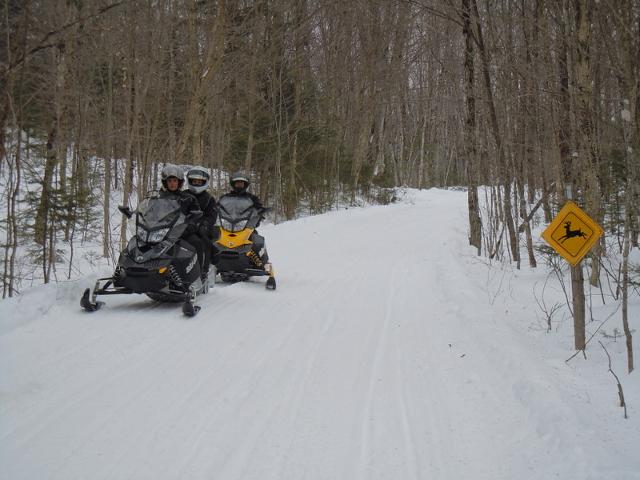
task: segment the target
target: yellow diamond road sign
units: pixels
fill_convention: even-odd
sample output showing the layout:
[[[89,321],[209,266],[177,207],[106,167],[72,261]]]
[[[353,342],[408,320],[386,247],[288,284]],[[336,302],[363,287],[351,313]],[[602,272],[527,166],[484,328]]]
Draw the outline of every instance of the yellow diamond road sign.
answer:
[[[568,201],[548,227],[542,234],[542,237],[564,258],[573,266],[577,265],[590,250],[598,240],[603,233],[602,228],[580,208],[574,202]]]

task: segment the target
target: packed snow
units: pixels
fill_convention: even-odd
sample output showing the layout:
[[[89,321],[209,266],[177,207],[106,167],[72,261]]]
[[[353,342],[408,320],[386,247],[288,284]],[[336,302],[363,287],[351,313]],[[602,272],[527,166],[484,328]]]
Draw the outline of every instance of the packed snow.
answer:
[[[179,305],[158,304],[143,296],[105,296],[106,307],[92,314],[79,309],[80,294],[105,270],[76,281],[36,287],[0,304],[0,478],[8,480],[71,479],[217,479],[296,480],[527,479],[640,480],[640,383],[637,371],[627,375],[624,339],[599,334],[590,342],[585,356],[566,361],[573,353],[573,326],[566,305],[553,315],[551,333],[536,298],[564,305],[564,293],[545,266],[521,269],[477,256],[467,241],[466,192],[434,190],[408,192],[403,201],[392,205],[347,209],[262,228],[276,272],[279,289],[267,292],[260,281],[217,286],[197,301],[203,310],[194,318],[183,317]],[[621,327],[616,301],[597,299],[588,331],[611,332]],[[629,419],[623,418],[614,377],[598,339],[607,347],[627,399]],[[632,328],[636,328],[640,303],[634,295],[630,313]]]

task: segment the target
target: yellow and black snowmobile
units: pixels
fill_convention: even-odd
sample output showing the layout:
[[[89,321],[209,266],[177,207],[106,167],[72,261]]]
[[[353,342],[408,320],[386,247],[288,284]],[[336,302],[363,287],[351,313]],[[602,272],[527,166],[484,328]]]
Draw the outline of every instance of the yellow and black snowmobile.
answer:
[[[276,284],[273,267],[269,260],[265,245],[264,238],[255,231],[260,222],[264,217],[266,210],[258,211],[249,198],[241,196],[222,196],[218,203],[218,218],[216,224],[219,229],[219,237],[215,243],[216,252],[214,259],[220,277],[223,282],[233,282],[244,281],[254,276],[267,276],[266,288],[272,290],[276,289]]]

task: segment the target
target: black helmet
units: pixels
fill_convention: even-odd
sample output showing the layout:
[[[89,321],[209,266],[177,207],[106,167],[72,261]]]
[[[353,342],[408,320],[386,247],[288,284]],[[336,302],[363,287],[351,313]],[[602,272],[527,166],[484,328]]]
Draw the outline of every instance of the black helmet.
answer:
[[[248,175],[247,175],[242,172],[236,172],[231,176],[230,180],[230,184],[233,190],[238,193],[245,193],[248,188],[250,183]],[[245,182],[243,187],[236,187],[235,183],[239,181]]]
[[[207,169],[203,167],[197,166],[193,167],[188,171],[187,176],[188,190],[197,195],[207,190],[209,186],[210,175]],[[198,185],[191,184],[193,180],[198,180],[203,182],[202,184]]]
[[[166,164],[161,173],[161,181],[164,189],[167,190],[167,184],[166,182],[168,178],[173,177],[177,178],[179,182],[178,189],[182,188],[184,181],[184,171],[179,167],[175,165],[171,164]]]

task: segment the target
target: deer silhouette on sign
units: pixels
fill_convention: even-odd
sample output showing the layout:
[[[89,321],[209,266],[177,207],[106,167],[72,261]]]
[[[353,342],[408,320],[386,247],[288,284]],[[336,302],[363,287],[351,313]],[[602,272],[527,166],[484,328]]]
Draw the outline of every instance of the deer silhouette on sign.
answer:
[[[565,232],[567,233],[561,237],[557,240],[561,243],[570,238],[577,237],[587,238],[586,234],[579,228],[576,230],[571,230],[571,222],[569,221],[565,221],[564,224]]]

